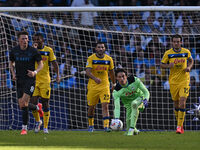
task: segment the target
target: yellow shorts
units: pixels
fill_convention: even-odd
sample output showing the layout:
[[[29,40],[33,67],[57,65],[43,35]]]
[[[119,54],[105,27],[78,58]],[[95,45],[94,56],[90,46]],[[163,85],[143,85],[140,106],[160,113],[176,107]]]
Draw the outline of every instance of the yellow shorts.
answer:
[[[189,85],[182,85],[172,84],[174,85],[170,85],[170,91],[172,98],[172,100],[176,101],[180,99],[180,97],[185,97],[186,99],[189,95],[189,91],[190,87]]]
[[[93,106],[99,103],[99,98],[100,100],[100,102],[103,103],[110,103],[110,89],[108,88],[104,88],[106,89],[98,89],[100,90],[93,89],[89,89],[87,95],[87,101],[89,106]]]
[[[34,92],[32,96],[39,96],[43,98],[48,99],[50,98],[50,94],[51,90],[50,83],[36,83]]]

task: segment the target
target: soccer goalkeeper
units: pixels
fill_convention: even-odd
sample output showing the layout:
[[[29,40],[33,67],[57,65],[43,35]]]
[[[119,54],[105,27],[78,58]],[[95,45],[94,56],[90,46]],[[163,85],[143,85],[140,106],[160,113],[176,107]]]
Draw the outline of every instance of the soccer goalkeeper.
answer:
[[[150,95],[148,90],[140,80],[140,79],[132,75],[128,77],[127,74],[127,73],[123,68],[119,68],[115,71],[115,75],[118,82],[113,92],[114,103],[115,107],[114,112],[114,117],[115,119],[119,119],[120,117],[120,98],[123,104],[126,109],[126,127],[127,131],[126,134],[128,135],[132,135],[136,134],[136,136],[139,132],[136,128],[136,123],[139,115],[139,111],[143,111],[145,107],[147,107],[148,106],[149,96]]]

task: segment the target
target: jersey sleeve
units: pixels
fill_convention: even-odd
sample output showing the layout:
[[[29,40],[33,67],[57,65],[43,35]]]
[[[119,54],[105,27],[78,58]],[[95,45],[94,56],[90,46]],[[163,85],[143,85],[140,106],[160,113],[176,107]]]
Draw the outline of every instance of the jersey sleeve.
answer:
[[[163,57],[161,61],[161,62],[165,64],[168,63],[169,60],[168,57],[167,53],[165,52]]]
[[[111,57],[110,64],[110,70],[113,70],[114,69],[114,65],[113,60]]]
[[[192,56],[191,57],[191,53],[188,49],[188,58],[187,59],[191,58]]]
[[[142,91],[144,95],[144,99],[147,99],[149,101],[150,94],[148,90],[145,86],[140,79],[137,79],[138,84],[138,88]]]
[[[119,120],[120,116],[120,97],[117,91],[115,90],[114,89],[112,96],[113,94],[114,102],[114,107],[115,105],[114,112],[114,118],[118,118]]]
[[[92,68],[92,60],[90,56],[87,60],[86,67],[87,68]]]
[[[50,48],[50,50],[49,61],[55,61],[56,59],[55,55],[52,48]]]

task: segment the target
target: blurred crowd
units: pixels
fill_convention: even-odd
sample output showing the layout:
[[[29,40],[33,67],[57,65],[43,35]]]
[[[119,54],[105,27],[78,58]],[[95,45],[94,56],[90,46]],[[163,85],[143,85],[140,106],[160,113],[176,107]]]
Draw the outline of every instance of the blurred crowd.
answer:
[[[57,57],[60,68],[60,73],[62,77],[71,75],[63,80],[60,85],[55,85],[55,89],[59,86],[67,89],[73,87],[84,87],[86,82],[83,73],[87,57],[94,52],[94,43],[99,40],[107,44],[107,48],[106,53],[113,57],[116,67],[123,67],[127,68],[129,73],[132,73],[139,77],[145,84],[149,88],[156,90],[169,89],[168,78],[168,71],[160,68],[160,62],[165,50],[171,48],[171,35],[175,34],[179,34],[183,36],[183,47],[187,48],[191,51],[195,64],[191,73],[191,89],[195,89],[199,87],[200,75],[200,12],[150,12],[148,11],[144,12],[86,12],[64,13],[43,13],[37,14],[31,13],[17,14],[31,20],[36,20],[36,22],[32,22],[27,20],[22,20],[14,18],[6,18],[7,24],[7,38],[1,37],[3,45],[10,45],[9,49],[16,44],[16,31],[25,30],[29,32],[30,37],[30,45],[32,45],[32,35],[37,32],[44,34],[46,44],[53,48]],[[157,5],[174,5],[178,6],[191,5],[196,5],[200,4],[199,1],[169,0],[134,0],[126,2],[127,1],[115,0],[106,1],[100,0],[95,1],[83,0],[76,0],[72,1],[62,0],[39,0],[41,1],[33,0],[16,1],[4,0],[0,0],[6,6],[81,6],[85,7],[106,6],[123,6],[128,5],[132,6]],[[5,60],[0,59],[1,81],[1,86],[5,85],[5,79],[10,77],[9,72],[6,68]],[[1,57],[5,59],[8,54],[6,52],[1,52]],[[5,39],[11,39],[10,41],[6,41]],[[53,25],[48,23],[53,23]]]
[[[198,0],[194,0],[190,1],[186,0],[128,0],[130,1],[124,0],[89,0],[96,6],[195,6],[200,5],[200,1]],[[73,2],[77,3],[81,3],[82,0],[0,0],[0,6],[9,7],[36,7],[55,6],[71,6]],[[76,1],[78,2],[75,2]]]

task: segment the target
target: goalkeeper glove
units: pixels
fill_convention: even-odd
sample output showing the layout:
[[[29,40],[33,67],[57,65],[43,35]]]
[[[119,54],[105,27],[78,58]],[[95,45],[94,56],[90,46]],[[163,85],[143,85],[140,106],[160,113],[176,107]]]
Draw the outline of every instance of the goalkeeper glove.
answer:
[[[143,99],[145,100],[142,100],[143,104],[145,107],[146,109],[148,107],[148,103],[147,99]]]

